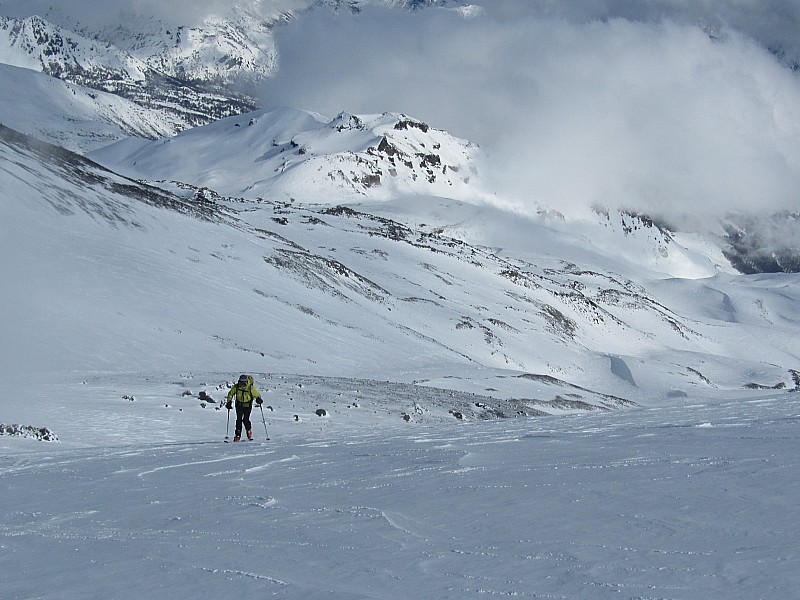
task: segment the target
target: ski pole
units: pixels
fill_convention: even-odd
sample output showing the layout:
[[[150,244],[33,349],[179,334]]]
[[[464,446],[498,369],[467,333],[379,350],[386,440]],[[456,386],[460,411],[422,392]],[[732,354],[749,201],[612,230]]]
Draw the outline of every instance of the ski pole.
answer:
[[[266,440],[269,441],[269,436],[267,431],[267,427],[264,415],[262,404],[259,401],[258,405],[261,411],[262,417],[262,423],[264,423]]]
[[[230,415],[231,409],[227,407],[227,413],[228,413],[227,417],[226,434],[224,440],[226,443],[229,442],[229,433]]]

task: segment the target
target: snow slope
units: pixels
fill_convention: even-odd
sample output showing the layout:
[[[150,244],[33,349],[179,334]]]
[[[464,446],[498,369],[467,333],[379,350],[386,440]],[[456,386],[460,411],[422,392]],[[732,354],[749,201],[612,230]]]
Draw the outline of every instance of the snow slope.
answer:
[[[201,409],[195,399],[182,398],[184,409],[158,407],[155,399],[105,399],[115,408],[99,414],[85,408],[85,397],[65,397],[65,411],[82,412],[90,426],[95,416],[117,414],[106,426],[121,433],[117,441],[96,446],[97,438],[81,425],[62,433],[94,447],[75,449],[59,444],[18,440],[13,453],[0,456],[0,483],[3,487],[0,581],[5,599],[99,597],[130,599],[167,594],[193,598],[248,597],[363,599],[455,599],[488,597],[725,599],[796,598],[800,560],[797,545],[800,408],[796,394],[773,392],[715,402],[695,398],[641,410],[567,417],[411,426],[374,416],[370,426],[348,427],[342,418],[293,421],[276,391],[265,394],[277,411],[269,413],[270,443],[220,444],[225,413]],[[86,382],[87,395],[124,382],[106,379]],[[258,378],[257,385],[274,386],[275,379]],[[152,426],[139,432],[134,424],[148,420]],[[262,423],[257,422],[256,438],[263,441]],[[325,390],[325,381],[309,387]]]
[[[132,135],[142,138],[156,138],[172,136],[179,131],[179,123],[171,120],[161,111],[144,108],[116,95],[84,88],[31,70],[0,64],[0,122],[9,127],[70,150],[82,153],[102,147]]]

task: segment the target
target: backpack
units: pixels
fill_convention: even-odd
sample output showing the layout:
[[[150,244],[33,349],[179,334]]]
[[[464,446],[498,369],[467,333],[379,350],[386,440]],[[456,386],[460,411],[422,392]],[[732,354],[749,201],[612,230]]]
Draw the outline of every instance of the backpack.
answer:
[[[253,381],[253,377],[248,375],[247,380],[247,386],[243,389],[237,384],[234,386],[236,402],[241,405],[247,406],[251,405],[255,397],[261,397],[254,394]]]

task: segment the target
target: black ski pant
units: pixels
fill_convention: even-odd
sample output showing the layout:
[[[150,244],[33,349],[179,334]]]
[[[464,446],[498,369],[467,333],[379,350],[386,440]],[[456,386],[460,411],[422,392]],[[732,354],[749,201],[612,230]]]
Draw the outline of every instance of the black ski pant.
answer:
[[[250,420],[250,416],[252,409],[252,404],[248,404],[244,405],[237,402],[235,406],[237,419],[235,429],[235,436],[241,436],[242,430],[242,426],[244,423],[245,430],[249,431],[253,428]]]

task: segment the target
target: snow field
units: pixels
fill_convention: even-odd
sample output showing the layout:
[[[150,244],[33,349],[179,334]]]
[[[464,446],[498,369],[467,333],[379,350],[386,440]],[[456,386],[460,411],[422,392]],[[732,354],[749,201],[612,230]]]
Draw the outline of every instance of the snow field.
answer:
[[[0,582],[5,598],[146,597],[177,590],[182,597],[213,598],[228,595],[286,598],[480,598],[498,596],[541,598],[791,598],[797,589],[799,560],[796,537],[800,403],[794,394],[782,393],[721,402],[683,401],[668,406],[577,416],[410,426],[382,418],[381,426],[333,434],[330,429],[290,431],[288,422],[277,422],[271,443],[164,443],[156,433],[133,445],[70,448],[65,444],[38,443],[36,452],[0,458],[0,480],[3,487]]]

